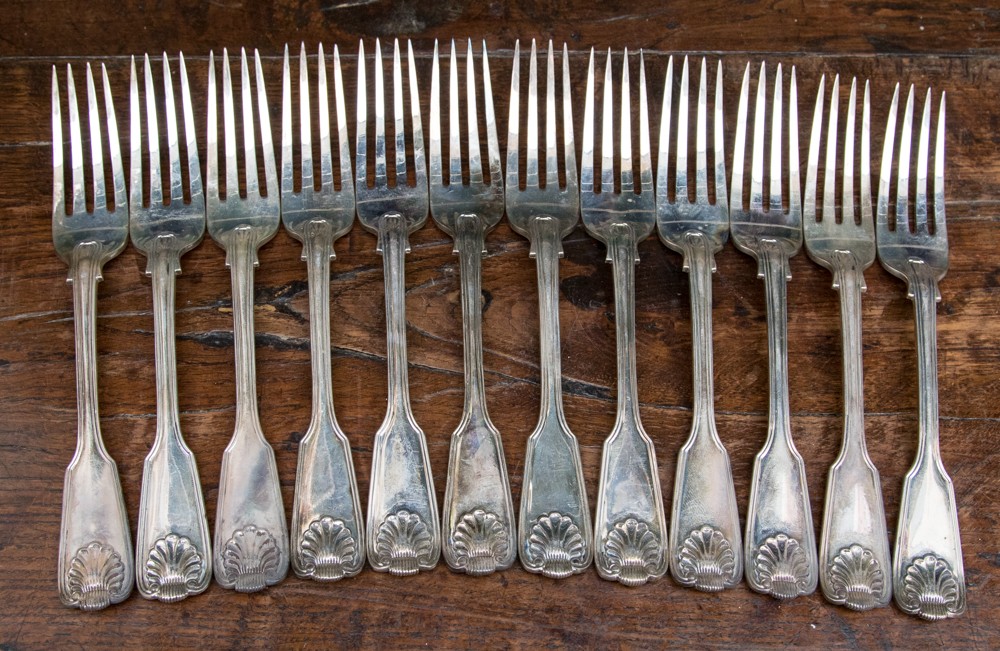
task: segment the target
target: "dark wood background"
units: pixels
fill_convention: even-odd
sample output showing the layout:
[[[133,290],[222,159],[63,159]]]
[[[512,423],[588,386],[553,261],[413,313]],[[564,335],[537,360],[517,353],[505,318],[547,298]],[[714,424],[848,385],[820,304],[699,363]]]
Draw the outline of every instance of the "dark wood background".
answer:
[[[22,2],[5,2],[0,56],[0,429],[0,646],[7,648],[72,645],[201,646],[489,647],[714,645],[994,648],[1000,643],[1000,547],[997,542],[1000,329],[998,315],[1000,212],[1000,10],[974,2],[670,2],[509,2],[297,2]],[[514,39],[550,38],[570,44],[579,125],[588,48],[646,48],[653,120],[657,125],[667,53],[721,55],[725,68],[728,156],[740,77],[747,60],[797,64],[804,125],[822,72],[870,78],[873,92],[873,125],[883,125],[894,82],[948,91],[947,192],[951,263],[938,310],[941,448],[959,500],[969,611],[957,620],[928,624],[889,608],[861,614],[827,604],[818,593],[783,604],[744,587],[710,595],[680,588],[668,578],[635,590],[600,580],[594,572],[557,582],[515,568],[477,580],[444,568],[406,580],[367,571],[331,586],[291,578],[266,592],[244,596],[212,585],[205,594],[173,606],[132,598],[97,614],[65,609],[57,598],[56,565],[63,472],[74,451],[76,418],[71,291],[50,240],[51,178],[50,84],[52,64],[107,62],[122,125],[127,119],[128,54],[186,51],[201,130],[208,50],[257,46],[265,58],[273,125],[279,127],[280,56],[284,43],[339,44],[343,52],[352,120],[357,41],[363,37],[370,54],[374,37],[413,37],[426,101],[433,38],[487,38],[502,125]],[[229,274],[220,248],[208,240],[185,258],[177,287],[178,370],[182,427],[199,463],[210,523],[214,522],[221,454],[232,430],[234,393]],[[151,299],[144,258],[130,247],[107,266],[99,294],[98,341],[102,427],[107,447],[118,463],[132,527],[136,523],[142,462],[152,442],[155,420]],[[503,437],[515,500],[519,499],[525,442],[537,419],[539,380],[535,272],[526,243],[503,223],[489,236],[483,269],[485,358],[490,412]],[[449,238],[430,223],[413,237],[407,267],[410,379],[416,417],[428,435],[436,488],[443,493],[450,433],[459,420],[463,388],[458,273]],[[276,453],[287,507],[291,504],[298,441],[309,423],[310,389],[306,284],[299,244],[282,231],[262,250],[256,288],[257,361],[262,422]],[[595,498],[601,445],[614,420],[615,361],[611,274],[601,245],[578,228],[568,239],[561,269],[564,388],[568,421],[581,442],[588,493]],[[382,268],[373,237],[358,226],[337,245],[332,292],[335,399],[339,420],[351,439],[361,495],[367,496],[372,436],[383,418],[386,393]],[[638,373],[644,423],[655,441],[668,512],[676,455],[688,431],[692,398],[688,285],[679,257],[652,238],[641,245],[637,279]],[[767,359],[763,285],[750,258],[729,247],[719,257],[715,285],[715,367],[719,432],[730,452],[741,515],[745,515],[753,456],[765,438],[767,404]],[[795,440],[806,461],[814,520],[820,525],[827,470],[838,452],[841,429],[841,381],[838,304],[829,275],[801,254],[793,259],[789,293],[790,399]],[[870,454],[881,472],[890,534],[894,537],[901,483],[916,449],[917,376],[912,308],[902,284],[875,264],[863,303],[867,432]]]

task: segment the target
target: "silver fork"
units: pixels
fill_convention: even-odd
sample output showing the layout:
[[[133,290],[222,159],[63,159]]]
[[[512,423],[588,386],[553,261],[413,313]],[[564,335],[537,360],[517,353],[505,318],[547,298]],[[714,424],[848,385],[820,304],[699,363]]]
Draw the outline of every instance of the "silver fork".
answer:
[[[137,583],[141,596],[171,603],[205,591],[211,579],[211,547],[203,497],[195,457],[182,438],[178,410],[174,320],[175,278],[180,271],[180,257],[201,242],[205,227],[205,206],[190,90],[183,55],[179,59],[189,201],[185,201],[175,102],[169,62],[164,52],[162,64],[166,114],[169,167],[169,203],[164,202],[159,133],[153,78],[149,56],[144,56],[144,83],[149,180],[148,203],[144,204],[142,122],[135,57],[131,65],[130,102],[131,127],[130,232],[133,243],[148,259],[146,272],[152,280],[158,415],[155,442],[145,461],[136,541]]]
[[[412,47],[408,44],[409,99],[411,112],[414,186],[407,184],[406,141],[403,84],[398,40],[393,43],[393,94],[396,184],[389,186],[386,164],[385,97],[381,45],[376,39],[375,64],[375,155],[373,188],[367,184],[367,133],[368,105],[363,41],[359,46],[356,149],[356,190],[358,219],[365,228],[378,236],[377,250],[382,254],[385,284],[387,332],[388,406],[384,421],[375,436],[367,518],[368,560],[375,570],[402,576],[432,569],[437,564],[441,549],[439,519],[425,436],[412,415],[407,378],[404,258],[409,249],[408,235],[424,225],[428,212],[427,178],[416,71]]]
[[[815,540],[803,461],[792,442],[788,398],[786,282],[790,279],[789,258],[798,252],[802,244],[802,222],[800,193],[797,100],[795,69],[791,70],[787,145],[789,185],[788,212],[782,210],[782,67],[778,65],[775,80],[771,134],[770,188],[769,205],[765,210],[763,195],[763,157],[765,122],[765,65],[761,65],[756,97],[749,209],[743,209],[743,187],[750,72],[748,63],[743,81],[738,111],[730,205],[730,226],[734,245],[759,263],[758,276],[765,280],[767,311],[770,388],[769,426],[767,440],[755,459],[744,545],[746,577],[752,589],[783,599],[811,593],[816,589],[818,574]]]
[[[207,226],[212,237],[225,251],[232,278],[237,403],[234,434],[223,455],[215,529],[215,578],[221,586],[243,592],[258,591],[281,581],[287,573],[289,558],[288,534],[274,453],[263,434],[259,420],[256,391],[253,310],[253,278],[258,248],[275,236],[280,220],[279,188],[262,70],[258,52],[254,52],[259,125],[265,172],[266,196],[261,193],[256,162],[252,91],[245,49],[241,54],[241,69],[246,198],[240,198],[237,162],[235,117],[228,51],[223,51],[223,83],[226,197],[220,199],[217,115],[217,96],[214,53],[210,54],[208,88]]]
[[[600,187],[595,189],[595,106],[594,52],[592,48],[588,70],[584,119],[580,191],[583,221],[588,233],[606,245],[614,276],[618,379],[616,426],[604,443],[595,524],[595,564],[601,577],[635,587],[663,576],[667,570],[667,529],[653,443],[641,424],[637,391],[634,302],[635,298],[634,266],[638,260],[637,244],[651,234],[656,221],[644,63],[640,52],[639,106],[640,122],[639,143],[641,192],[634,192],[628,50],[623,58],[620,147],[621,191],[614,191],[614,146],[611,53],[609,48],[604,79]]]
[[[463,184],[457,60],[454,40],[451,49],[449,88],[449,177],[446,185],[443,178],[439,56],[435,41],[430,104],[430,208],[436,224],[454,239],[454,250],[460,261],[465,379],[465,399],[461,422],[452,436],[442,518],[443,554],[450,568],[478,576],[509,568],[516,557],[515,524],[511,494],[500,434],[491,422],[486,406],[482,347],[481,267],[486,235],[500,221],[504,210],[504,191],[487,53],[483,43],[483,77],[489,182],[484,181],[479,135],[473,51],[469,40],[466,59],[469,184]]]
[[[532,39],[529,70],[525,189],[519,190],[519,111],[520,57],[519,42],[515,45],[511,86],[507,158],[506,209],[511,228],[531,241],[530,256],[536,259],[539,297],[541,364],[541,405],[539,421],[527,444],[519,520],[518,549],[521,562],[526,570],[554,578],[562,578],[585,571],[593,559],[593,536],[578,443],[565,420],[562,398],[559,321],[559,259],[563,254],[561,240],[573,230],[579,218],[579,201],[570,88],[568,48],[564,45],[562,63],[562,105],[565,187],[559,187],[553,45],[550,40],[547,55],[545,147],[545,188],[540,187],[536,44]]]
[[[333,64],[341,189],[335,189],[326,62],[322,44],[318,49],[318,86],[321,189],[315,190],[308,66],[304,43],[299,55],[299,85],[301,189],[294,191],[291,75],[287,45],[285,49],[283,84],[281,202],[283,224],[290,234],[303,243],[302,257],[308,265],[313,388],[311,424],[300,444],[291,530],[295,543],[291,552],[291,565],[298,576],[329,582],[358,574],[364,566],[364,536],[359,499],[349,442],[336,420],[331,382],[330,337],[330,261],[335,257],[334,242],[349,231],[354,221],[355,204],[341,66],[338,48],[334,45]]]
[[[923,110],[917,154],[914,223],[909,220],[910,164],[915,89],[911,85],[903,118],[898,167],[894,226],[889,224],[889,194],[899,93],[897,84],[887,122],[877,204],[876,231],[878,257],[886,269],[907,283],[908,297],[914,301],[919,375],[919,444],[917,456],[904,481],[893,563],[893,589],[897,605],[904,611],[932,621],[957,616],[965,611],[966,593],[958,518],[953,486],[941,459],[939,445],[937,387],[936,303],[940,298],[938,285],[948,268],[948,246],[945,216],[944,165],[945,95],[941,96],[936,132],[934,159],[933,213],[929,210],[927,188],[932,93],[928,90]]]
[[[68,281],[73,285],[77,391],[78,429],[77,449],[65,473],[58,569],[59,596],[64,604],[92,612],[122,601],[131,593],[134,580],[133,557],[129,526],[116,465],[104,446],[100,430],[97,391],[96,314],[97,284],[102,278],[102,266],[123,251],[128,235],[128,204],[113,101],[105,66],[101,67],[115,208],[108,210],[100,118],[92,70],[88,63],[86,77],[93,179],[93,210],[87,213],[86,206],[82,134],[72,66],[67,65],[67,78],[72,180],[72,211],[66,210],[63,150],[63,125],[57,73],[53,66],[52,85],[53,165],[53,241],[57,255],[69,266]]]
[[[860,140],[859,203],[855,207],[854,182],[857,83],[853,79],[848,103],[843,154],[842,219],[837,223],[835,202],[840,75],[835,77],[831,94],[827,133],[822,208],[817,216],[817,191],[825,83],[825,74],[820,82],[812,128],[803,207],[803,223],[806,249],[811,259],[832,272],[841,303],[844,386],[844,429],[842,450],[830,470],[820,542],[821,588],[827,600],[860,611],[888,605],[891,598],[891,585],[886,574],[890,565],[889,548],[879,475],[865,448],[861,324],[861,295],[865,290],[864,271],[875,259],[875,238],[871,196],[870,153],[870,91],[866,82],[863,103]]]
[[[742,554],[738,513],[729,458],[715,428],[712,347],[712,274],[716,269],[714,257],[728,239],[729,224],[723,132],[722,65],[717,68],[713,127],[715,204],[710,203],[708,194],[709,174],[707,160],[707,85],[706,62],[702,60],[697,108],[695,200],[689,200],[688,163],[689,67],[685,56],[681,77],[678,109],[675,198],[671,203],[668,167],[673,101],[673,57],[668,62],[661,124],[657,181],[657,221],[659,236],[666,245],[684,256],[684,269],[689,272],[692,327],[694,398],[693,420],[689,439],[679,451],[670,528],[670,560],[672,576],[683,585],[712,592],[735,586],[742,577]]]

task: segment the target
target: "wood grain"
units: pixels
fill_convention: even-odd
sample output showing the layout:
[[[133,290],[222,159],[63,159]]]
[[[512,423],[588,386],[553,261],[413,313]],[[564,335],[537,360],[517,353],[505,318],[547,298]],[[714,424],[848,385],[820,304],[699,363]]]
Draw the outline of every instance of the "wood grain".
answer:
[[[8,3],[0,56],[0,171],[0,646],[135,646],[540,647],[774,646],[991,648],[1000,644],[1000,554],[998,530],[1000,403],[1000,257],[1000,12],[969,2],[796,3],[778,2],[625,3],[521,2],[365,3],[194,3]],[[569,41],[578,133],[588,48],[645,47],[654,125],[658,123],[667,53],[721,54],[725,69],[727,153],[730,157],[739,86],[746,61],[795,64],[804,126],[822,73],[871,79],[876,147],[895,82],[948,92],[947,193],[951,263],[938,312],[942,455],[956,486],[969,592],[967,614],[956,620],[928,625],[894,609],[859,614],[829,605],[818,594],[783,604],[740,587],[712,596],[680,588],[669,579],[635,590],[602,581],[592,572],[557,583],[516,568],[477,580],[443,569],[402,580],[368,570],[354,579],[326,586],[292,578],[262,594],[240,596],[212,585],[204,595],[170,606],[133,598],[95,615],[64,609],[57,598],[55,571],[63,472],[74,450],[76,415],[71,293],[51,242],[51,65],[92,59],[108,63],[120,125],[127,121],[128,54],[186,51],[200,128],[203,123],[207,53],[212,48],[256,46],[264,57],[273,126],[280,124],[280,58],[285,41],[342,45],[349,99],[355,94],[356,40],[397,35],[414,36],[420,79],[427,90],[433,38],[488,38],[498,115],[504,125],[514,38]],[[178,374],[182,428],[198,462],[212,524],[222,454],[233,425],[234,379],[229,275],[221,249],[208,240],[185,258],[177,286]],[[99,292],[98,342],[102,427],[107,446],[118,464],[133,528],[136,522],[142,466],[155,426],[151,298],[144,257],[131,247],[108,265]],[[483,268],[485,364],[490,414],[502,433],[515,501],[520,496],[525,440],[537,420],[539,380],[536,285],[527,243],[504,223],[489,235]],[[430,223],[414,236],[406,270],[411,390],[416,418],[427,433],[438,498],[443,494],[450,433],[460,418],[463,385],[458,270],[450,239]],[[282,231],[262,251],[256,286],[257,363],[262,424],[275,450],[287,508],[291,504],[298,441],[309,423],[310,391],[308,300],[299,244]],[[373,236],[357,226],[338,245],[331,273],[333,376],[338,419],[350,437],[362,496],[367,494],[372,438],[385,413],[386,381],[382,264]],[[580,440],[588,493],[596,497],[601,445],[613,422],[615,391],[613,288],[603,246],[578,229],[567,239],[560,274],[564,386],[568,422]],[[653,238],[641,244],[636,296],[639,391],[643,421],[655,444],[668,510],[677,452],[688,432],[692,404],[689,290],[679,258]],[[719,256],[714,291],[716,405],[719,430],[731,456],[741,517],[747,505],[752,461],[766,434],[767,359],[763,285],[750,258],[729,247]],[[869,288],[863,299],[866,426],[870,453],[881,473],[890,534],[894,535],[903,477],[916,451],[917,372],[912,308],[902,284],[875,264],[866,274]],[[829,275],[802,254],[793,259],[789,298],[789,360],[793,435],[806,461],[814,519],[820,524],[827,471],[838,451],[842,423],[838,302]]]

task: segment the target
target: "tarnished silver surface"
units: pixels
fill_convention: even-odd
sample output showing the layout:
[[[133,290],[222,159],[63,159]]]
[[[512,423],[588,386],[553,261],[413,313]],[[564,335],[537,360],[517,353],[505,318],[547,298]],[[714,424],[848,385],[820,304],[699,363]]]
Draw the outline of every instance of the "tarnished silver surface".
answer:
[[[748,63],[743,81],[737,119],[730,205],[730,224],[733,241],[739,250],[753,257],[759,265],[758,276],[765,280],[767,309],[770,391],[769,427],[766,443],[755,459],[745,534],[745,574],[751,588],[783,600],[814,592],[818,578],[817,556],[804,464],[792,441],[788,398],[787,315],[786,283],[790,278],[789,259],[802,248],[802,205],[800,195],[797,95],[794,67],[791,72],[787,146],[788,156],[788,212],[782,210],[782,127],[783,123],[782,68],[779,63],[775,77],[770,150],[770,187],[768,207],[764,206],[763,187],[765,122],[765,67],[762,63],[756,94],[749,207],[744,208],[743,187],[749,97],[750,67]]]
[[[469,183],[463,183],[457,59],[453,40],[449,67],[449,172],[446,184],[443,173],[440,72],[437,42],[434,51],[430,104],[430,209],[436,224],[454,239],[454,252],[459,256],[460,268],[464,355],[465,398],[461,422],[452,436],[442,516],[443,553],[450,568],[473,575],[482,575],[509,568],[516,557],[515,524],[511,494],[500,434],[491,422],[486,406],[482,351],[481,265],[486,234],[496,226],[504,212],[504,191],[487,53],[484,42],[482,55],[483,97],[486,129],[488,180],[484,178],[479,132],[474,57],[469,40],[465,65]]]
[[[375,56],[375,157],[373,186],[369,187],[367,172],[368,147],[367,140],[368,108],[363,41],[359,46],[355,179],[358,217],[364,227],[378,236],[377,250],[382,254],[386,297],[388,388],[388,409],[384,420],[375,437],[367,516],[367,556],[372,568],[404,577],[436,566],[441,552],[439,517],[425,436],[413,417],[410,403],[407,374],[404,263],[409,248],[408,235],[423,226],[428,214],[427,178],[416,69],[411,44],[407,44],[409,100],[411,113],[414,186],[407,184],[406,139],[402,72],[398,40],[393,43],[393,104],[395,155],[395,183],[389,184],[386,162],[385,95],[381,45],[376,39]]]
[[[628,118],[622,120],[620,135],[620,190],[615,190],[612,72],[611,50],[608,54],[604,79],[599,193],[595,185],[595,92],[594,53],[592,49],[588,71],[585,105],[580,192],[583,221],[588,233],[606,245],[614,276],[618,379],[616,426],[604,443],[594,531],[595,543],[595,564],[601,577],[635,587],[664,576],[668,568],[667,529],[653,443],[641,424],[636,375],[635,318],[635,265],[638,261],[637,244],[651,233],[656,221],[644,63],[640,53],[639,106],[639,193],[634,184],[631,126]],[[632,115],[627,49],[623,59],[621,116]]]
[[[579,191],[574,140],[568,49],[564,44],[562,62],[562,115],[565,185],[560,188],[557,143],[554,55],[551,40],[548,46],[546,84],[545,164],[543,180],[539,168],[538,81],[536,47],[533,39],[530,52],[527,115],[525,188],[520,190],[519,144],[520,124],[520,57],[519,42],[515,47],[511,85],[505,197],[508,218],[512,228],[531,242],[530,256],[536,259],[539,297],[541,362],[541,404],[539,421],[527,442],[518,529],[518,552],[524,569],[558,579],[587,570],[593,558],[593,536],[578,443],[566,422],[563,410],[559,323],[559,259],[563,254],[561,240],[573,230],[579,219]]]
[[[300,443],[291,529],[291,565],[298,576],[324,582],[357,575],[364,566],[365,552],[362,516],[349,442],[335,416],[331,378],[330,319],[330,261],[335,258],[334,242],[349,231],[354,221],[355,199],[340,56],[336,45],[333,51],[334,94],[337,120],[337,143],[340,189],[335,188],[326,57],[320,44],[317,59],[320,188],[315,187],[308,64],[304,43],[300,49],[298,82],[300,186],[296,191],[293,158],[292,74],[286,45],[283,74],[281,205],[283,223],[290,234],[303,243],[302,257],[308,268],[312,373],[312,416],[308,430]]]
[[[820,585],[826,599],[859,611],[889,605],[891,593],[889,548],[879,475],[865,447],[861,323],[861,295],[865,288],[863,272],[875,259],[875,235],[871,196],[870,141],[870,94],[866,82],[860,133],[859,201],[855,202],[854,183],[857,90],[855,79],[851,84],[842,157],[838,157],[839,75],[835,78],[831,94],[826,141],[822,209],[817,211],[818,166],[823,122],[825,75],[820,82],[812,128],[803,207],[803,224],[806,248],[810,258],[834,274],[833,287],[840,293],[844,383],[844,427],[842,451],[830,469],[820,543]],[[838,158],[843,162],[841,220],[837,222],[835,185]]]
[[[236,383],[236,417],[234,434],[223,455],[214,537],[214,574],[220,586],[250,593],[278,583],[286,576],[289,560],[288,534],[274,453],[262,433],[257,406],[253,315],[253,278],[258,249],[275,235],[280,221],[279,188],[260,56],[255,52],[257,108],[265,174],[266,196],[262,196],[257,171],[254,125],[253,94],[245,50],[241,54],[242,116],[245,159],[245,198],[240,198],[233,92],[228,53],[223,51],[223,111],[225,150],[225,197],[220,197],[218,139],[217,91],[214,54],[210,55],[208,85],[207,173],[206,198],[208,231],[225,252],[232,279]]]
[[[689,77],[688,58],[684,59],[679,92],[676,134],[676,177],[671,180],[668,173],[673,105],[673,57],[668,61],[661,123],[657,180],[657,221],[659,236],[666,245],[684,256],[684,269],[689,272],[692,329],[694,396],[693,419],[690,435],[678,455],[671,520],[669,553],[672,577],[680,584],[712,593],[736,585],[742,577],[742,554],[738,513],[729,458],[715,425],[712,343],[712,273],[716,270],[714,257],[728,240],[729,226],[723,130],[722,71],[721,61],[717,68],[713,127],[715,163],[712,176],[716,203],[709,201],[709,175],[707,159],[707,85],[706,62],[702,60],[697,104],[695,198],[690,200],[688,155]]]
[[[181,100],[189,187],[184,188],[177,116],[169,60],[164,53],[162,67],[165,102],[169,166],[166,180],[161,170],[160,137],[152,72],[148,54],[144,59],[144,86],[149,179],[148,201],[143,182],[142,113],[135,60],[132,60],[130,92],[130,232],[133,243],[148,259],[146,274],[152,277],[157,399],[156,439],[145,461],[136,542],[136,582],[142,597],[173,603],[204,591],[212,578],[212,555],[204,502],[195,458],[181,435],[178,408],[174,322],[175,277],[180,271],[180,257],[200,243],[205,229],[205,206],[190,91],[183,55],[179,57]],[[165,203],[164,180],[170,186]]]
[[[133,553],[129,525],[116,466],[101,439],[97,394],[96,313],[97,288],[104,264],[123,251],[128,235],[128,205],[113,100],[105,66],[101,67],[111,168],[112,208],[108,209],[108,194],[98,102],[92,70],[87,63],[86,77],[94,210],[87,212],[80,114],[71,65],[67,65],[67,81],[72,198],[69,212],[66,205],[63,123],[57,73],[53,66],[52,85],[53,171],[53,242],[57,254],[69,267],[68,281],[73,285],[78,423],[77,449],[65,473],[57,577],[62,603],[88,611],[102,609],[113,603],[119,603],[130,594],[134,580]]]
[[[914,102],[914,87],[910,87],[903,118],[896,182],[895,209],[890,223],[890,184],[893,165],[899,91],[896,87],[886,127],[876,215],[877,252],[883,267],[907,283],[909,298],[914,301],[919,375],[919,445],[916,459],[904,480],[893,562],[893,587],[896,603],[903,611],[933,621],[962,615],[966,605],[966,589],[956,502],[952,482],[944,468],[939,449],[936,328],[936,304],[940,299],[938,284],[948,269],[948,245],[945,216],[944,165],[945,99],[942,92],[935,135],[933,201],[931,212],[927,195],[931,109],[931,93],[928,88],[922,116],[916,162],[916,186],[912,221],[909,203]]]

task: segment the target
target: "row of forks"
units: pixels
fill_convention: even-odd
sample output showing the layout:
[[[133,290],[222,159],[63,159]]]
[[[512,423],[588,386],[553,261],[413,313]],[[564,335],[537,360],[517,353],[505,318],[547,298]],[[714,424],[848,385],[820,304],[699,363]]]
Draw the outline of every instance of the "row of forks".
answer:
[[[428,176],[412,48],[407,48],[411,135],[408,143],[399,42],[393,49],[394,180],[387,170],[385,91],[381,47],[375,45],[374,176],[369,182],[366,66],[359,64],[355,172],[352,178],[339,51],[333,51],[339,178],[335,184],[326,58],[319,47],[319,184],[314,171],[308,65],[303,45],[299,64],[299,185],[295,182],[291,67],[285,48],[280,184],[259,57],[255,52],[257,114],[265,174],[263,190],[257,173],[253,87],[245,52],[241,56],[245,197],[240,194],[233,89],[228,54],[223,54],[224,189],[220,188],[217,91],[214,55],[209,59],[207,184],[203,192],[184,57],[179,58],[187,166],[183,165],[168,58],[163,59],[170,191],[164,198],[151,64],[144,65],[149,192],[144,192],[141,110],[135,62],[131,80],[131,195],[126,193],[109,82],[103,73],[115,210],[107,209],[100,121],[92,72],[87,70],[95,206],[88,216],[66,216],[60,99],[53,70],[54,241],[74,284],[80,424],[78,450],[66,474],[60,556],[60,593],[67,604],[95,610],[126,598],[135,576],[141,595],[170,602],[204,591],[213,572],[222,586],[251,592],[282,581],[290,563],[298,576],[330,581],[359,573],[366,559],[377,570],[404,576],[435,567],[441,550],[449,567],[477,576],[506,568],[519,556],[526,569],[559,579],[585,570],[593,560],[601,577],[637,586],[670,572],[680,584],[714,592],[737,584],[744,571],[751,588],[783,599],[810,593],[819,581],[828,600],[860,610],[887,605],[894,591],[901,609],[934,620],[963,612],[965,592],[954,496],[937,448],[934,304],[947,261],[943,192],[944,98],[937,119],[933,224],[928,220],[927,183],[930,94],[925,105],[918,151],[915,230],[907,227],[913,88],[904,113],[894,222],[888,204],[899,87],[890,109],[875,218],[870,202],[870,90],[865,86],[861,132],[859,215],[855,217],[854,164],[856,85],[852,83],[843,159],[841,218],[835,216],[839,78],[834,81],[828,120],[822,211],[815,210],[826,78],[820,84],[810,143],[804,203],[800,197],[795,72],[789,85],[787,213],[782,208],[782,73],[777,67],[772,114],[769,204],[763,200],[766,69],[762,64],[756,99],[749,203],[743,199],[750,70],[744,74],[738,113],[731,194],[726,184],[720,63],[714,103],[714,203],[709,199],[707,75],[703,60],[698,93],[693,201],[688,182],[689,71],[685,57],[673,129],[673,58],[668,65],[654,190],[644,65],[640,54],[638,186],[633,168],[628,52],[622,66],[619,183],[615,177],[611,52],[605,66],[600,146],[596,148],[594,52],[588,67],[580,177],[577,181],[568,54],[563,48],[562,82],[563,157],[558,155],[554,54],[547,54],[544,178],[540,170],[536,47],[531,47],[524,174],[520,168],[520,50],[514,49],[505,188],[485,45],[482,60],[487,162],[483,166],[472,45],[466,53],[467,160],[462,157],[457,55],[451,44],[447,176],[444,165],[439,56],[434,45]],[[144,468],[135,568],[117,471],[101,442],[97,415],[93,317],[100,267],[123,249],[128,233],[148,259],[153,283],[157,394],[157,436]],[[198,244],[205,226],[225,251],[232,276],[237,395],[235,434],[224,452],[214,541],[210,543],[196,466],[178,427],[173,325],[174,279],[182,255]],[[537,266],[541,333],[542,406],[538,424],[528,441],[520,514],[516,524],[501,440],[486,410],[481,333],[481,266],[485,237],[506,211],[513,230],[529,239]],[[921,451],[906,480],[892,576],[878,474],[864,448],[859,296],[876,249],[885,267],[908,282],[917,311],[921,388]],[[256,403],[253,333],[253,275],[259,249],[281,224],[301,243],[308,270],[313,387],[313,418],[300,446],[291,531],[286,526],[273,451],[262,434]],[[466,391],[462,420],[452,437],[444,509],[439,519],[425,440],[410,408],[406,367],[404,267],[409,235],[424,224],[429,209],[439,227],[452,237],[460,263]],[[562,407],[558,311],[558,265],[562,241],[582,214],[586,231],[606,245],[614,276],[618,364],[618,404],[615,428],[605,442],[595,518],[591,525],[577,442],[567,425]],[[355,211],[364,227],[377,235],[386,284],[388,410],[375,438],[367,520],[362,518],[349,444],[335,417],[330,383],[329,270],[336,240],[350,230]],[[711,286],[715,256],[731,233],[736,247],[755,258],[767,289],[771,398],[769,436],[755,463],[743,550],[729,458],[715,428],[712,379]],[[803,238],[811,258],[831,270],[841,296],[845,379],[844,445],[830,476],[818,559],[802,459],[792,444],[787,391],[786,281]],[[670,527],[666,524],[652,440],[641,425],[635,368],[634,268],[638,245],[656,227],[664,244],[683,255],[691,290],[695,396],[691,434],[679,454]],[[79,114],[71,68],[68,72],[74,215],[86,213]],[[676,135],[675,175],[669,175],[671,135]]]

